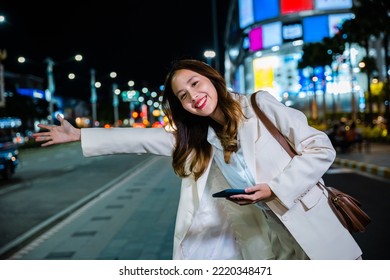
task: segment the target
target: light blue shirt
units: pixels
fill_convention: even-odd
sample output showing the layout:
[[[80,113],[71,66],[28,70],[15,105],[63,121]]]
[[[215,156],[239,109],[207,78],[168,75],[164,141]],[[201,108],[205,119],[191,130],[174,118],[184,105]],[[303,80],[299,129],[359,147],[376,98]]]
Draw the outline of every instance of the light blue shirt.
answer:
[[[212,127],[209,127],[207,140],[215,149],[214,160],[218,166],[231,188],[239,189],[243,189],[247,187],[251,187],[255,185],[255,180],[245,162],[240,145],[238,145],[238,150],[236,153],[232,153],[231,160],[229,164],[225,163],[224,158],[223,148],[220,141]],[[256,204],[256,205],[263,209],[267,210],[270,208],[264,203],[260,202]]]
[[[244,160],[240,146],[237,152],[232,154],[231,160],[230,164],[225,163],[224,158],[223,148],[220,141],[215,132],[213,128],[209,127],[207,139],[209,143],[215,147],[215,152],[214,159],[224,176],[229,184],[231,188],[239,189],[243,189],[255,185],[255,181],[253,176],[250,172]]]

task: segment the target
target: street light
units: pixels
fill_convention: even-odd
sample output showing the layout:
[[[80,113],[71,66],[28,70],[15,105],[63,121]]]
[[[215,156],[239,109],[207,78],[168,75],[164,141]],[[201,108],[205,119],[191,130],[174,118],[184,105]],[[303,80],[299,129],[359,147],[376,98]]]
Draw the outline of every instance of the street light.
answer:
[[[52,125],[54,121],[53,119],[53,115],[54,105],[53,100],[55,89],[55,84],[54,80],[53,71],[54,62],[52,59],[48,58],[44,61],[47,63],[46,74],[47,72],[47,88],[45,92],[46,94],[46,98],[49,102],[49,121]]]
[[[6,59],[7,55],[7,54],[6,50],[0,50],[0,107],[5,107],[5,97],[4,80],[4,67],[2,61]]]
[[[213,23],[212,21],[213,29],[213,43],[215,51],[215,56],[217,56],[217,58],[215,61],[215,69],[218,71],[220,71],[219,59],[219,43],[218,36],[219,38],[218,29],[218,18],[217,20],[218,14],[218,9],[217,5],[216,0],[212,0],[212,17]]]
[[[215,51],[211,50],[206,50],[204,53],[205,58],[206,56],[207,64],[209,64],[211,67],[211,60],[213,57],[214,59],[216,55]]]
[[[102,87],[102,82],[98,81],[96,81],[96,73],[95,69],[91,69],[90,74],[91,75],[90,80],[91,95],[90,99],[92,107],[93,126],[97,126],[98,123],[96,113],[96,108],[97,96],[96,89],[97,89]],[[121,92],[116,83],[111,83],[110,92],[111,94],[112,92],[112,103],[114,110],[114,126],[117,126],[119,122],[119,116],[118,109],[119,101],[118,96]],[[109,75],[104,75],[104,77],[100,77],[104,80],[109,79],[107,78],[114,79],[118,76],[116,72],[110,72]]]
[[[49,57],[45,59],[46,66],[47,84],[47,88],[45,92],[46,98],[46,99],[49,103],[49,121],[52,125],[54,122],[53,114],[54,109],[54,105],[53,100],[54,102],[55,82],[53,72],[54,65],[58,65],[73,61],[80,61],[83,59],[82,55],[78,54],[69,59],[59,62],[54,62],[54,60]],[[21,56],[17,58],[18,62],[22,64],[27,62],[32,60],[28,59],[28,60],[25,57]]]
[[[97,88],[101,87],[101,83],[100,82],[96,82],[96,70],[93,68],[91,68],[89,74],[90,72],[90,76],[88,78],[89,83],[90,87],[90,100],[92,111],[92,117],[91,122],[93,127],[99,126],[99,122],[97,120]],[[72,72],[68,74],[68,80],[72,80],[76,79],[76,74]],[[81,75],[77,75],[78,78]]]
[[[90,82],[91,94],[90,101],[92,105],[92,126],[94,127],[96,126],[97,118],[97,112],[96,105],[97,101],[96,82],[96,73],[95,69],[91,69],[90,72]]]
[[[113,103],[112,103],[114,110],[114,126],[118,126],[119,122],[118,123],[119,117],[118,107],[119,105],[119,100],[118,96],[120,93],[120,89],[118,89],[118,85],[117,83],[113,83],[112,85],[112,89]],[[117,77],[117,73],[115,72],[110,72],[109,76],[113,79],[114,79]]]
[[[80,61],[83,59],[82,55],[76,54],[78,55],[76,55],[70,59],[66,60],[62,62],[56,63],[49,57],[45,59],[45,61],[47,65],[46,69],[47,77],[47,83],[46,96],[49,102],[49,121],[52,125],[54,122],[53,114],[54,109],[54,105],[53,100],[54,102],[55,83],[53,73],[53,68],[55,64],[61,64],[72,61]]]
[[[120,94],[120,90],[118,89],[118,85],[115,83],[112,84],[113,99],[114,117],[114,126],[117,127],[119,123],[119,115],[118,110],[119,100],[118,95]]]
[[[130,120],[129,125],[132,126],[135,121],[135,118],[133,117],[133,113],[135,109],[135,101],[136,103],[135,98],[136,98],[138,94],[137,93],[134,89],[135,83],[133,80],[131,80],[127,82],[129,87],[131,98],[130,96],[129,103],[129,116]]]
[[[6,59],[7,55],[7,54],[6,50],[0,50],[0,107],[4,107],[5,106],[4,81],[4,68],[2,62],[2,61]],[[1,15],[0,16],[0,24],[4,23],[6,20],[5,16]]]

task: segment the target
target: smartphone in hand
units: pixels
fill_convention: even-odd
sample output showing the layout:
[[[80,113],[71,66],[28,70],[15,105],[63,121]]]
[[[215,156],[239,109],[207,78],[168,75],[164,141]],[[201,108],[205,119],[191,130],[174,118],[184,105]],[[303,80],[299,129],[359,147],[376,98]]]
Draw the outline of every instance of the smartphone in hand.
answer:
[[[212,197],[229,197],[233,195],[240,194],[246,194],[245,191],[245,189],[225,189],[225,190],[212,194]]]

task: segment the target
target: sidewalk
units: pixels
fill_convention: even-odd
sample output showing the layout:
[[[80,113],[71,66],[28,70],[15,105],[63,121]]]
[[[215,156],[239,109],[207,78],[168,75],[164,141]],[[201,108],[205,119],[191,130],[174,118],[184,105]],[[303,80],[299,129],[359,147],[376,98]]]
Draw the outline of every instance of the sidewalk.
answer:
[[[375,143],[371,143],[368,150],[363,148],[361,152],[354,148],[351,152],[345,153],[338,153],[334,162],[335,166],[341,166],[351,168],[368,174],[386,178],[390,180],[390,144]]]

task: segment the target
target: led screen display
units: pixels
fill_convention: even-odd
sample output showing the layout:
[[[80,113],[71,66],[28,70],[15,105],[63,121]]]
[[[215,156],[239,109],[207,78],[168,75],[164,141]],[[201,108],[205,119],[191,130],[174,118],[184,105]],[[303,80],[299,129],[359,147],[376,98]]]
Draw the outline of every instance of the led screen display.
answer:
[[[267,90],[272,89],[274,86],[274,69],[279,67],[280,61],[279,63],[279,58],[275,56],[271,56],[269,57],[265,57],[257,58],[253,60],[254,83],[254,90],[256,91],[260,89]]]
[[[234,90],[240,93],[244,93],[245,91],[245,77],[244,66],[242,65],[240,65],[236,73],[235,77]]]
[[[263,48],[262,35],[262,28],[260,27],[259,27],[252,29],[249,33],[249,47],[250,51],[255,51],[260,50]]]
[[[281,22],[273,22],[275,23],[264,24],[262,27],[262,42],[263,48],[269,48],[274,46],[278,46],[282,44],[282,39],[281,32],[282,26]]]
[[[254,23],[253,8],[253,0],[239,0],[238,4],[239,6],[239,22],[240,28],[244,29],[245,28],[250,25]]]
[[[279,16],[279,0],[254,0],[253,3],[254,18],[255,22],[256,22],[269,19],[274,18]]]
[[[298,12],[302,11],[311,10],[313,9],[313,0],[280,0],[281,10],[281,14],[286,14]]]
[[[300,22],[294,22],[292,23],[284,23],[282,26],[282,37],[284,42],[289,42],[291,41],[303,39],[303,30],[302,23]]]
[[[347,9],[352,8],[353,2],[352,0],[315,0],[315,8],[318,10],[323,10],[342,9]]]
[[[303,18],[303,28],[304,42],[307,43],[314,42],[318,42],[322,41],[324,37],[329,37],[328,17],[327,15],[323,15],[321,16],[316,16]]]
[[[44,91],[39,89],[25,88],[18,88],[17,91],[18,94],[23,95],[40,99],[43,99],[45,95],[45,93]]]

